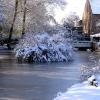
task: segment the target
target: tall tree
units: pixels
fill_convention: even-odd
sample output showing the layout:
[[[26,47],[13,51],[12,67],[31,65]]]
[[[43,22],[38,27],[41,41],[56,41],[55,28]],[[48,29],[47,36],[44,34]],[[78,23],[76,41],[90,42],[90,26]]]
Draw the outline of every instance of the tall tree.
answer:
[[[1,32],[4,24],[5,18],[3,5],[1,0],[0,1],[0,30]]]
[[[26,17],[27,7],[26,9],[27,0],[24,0],[24,5],[23,16],[23,20],[22,31],[22,35],[26,34],[25,33],[25,27]]]
[[[92,21],[91,18],[92,20],[92,10],[91,5],[89,0],[86,0],[86,2],[83,14],[83,19],[82,17],[83,23],[83,28],[84,34],[89,35],[90,35],[92,26],[91,27],[92,23],[91,25]]]
[[[14,24],[17,16],[18,4],[18,0],[15,0],[15,9],[14,14],[13,21],[11,25],[9,36],[8,40],[10,43],[11,40],[14,27]]]

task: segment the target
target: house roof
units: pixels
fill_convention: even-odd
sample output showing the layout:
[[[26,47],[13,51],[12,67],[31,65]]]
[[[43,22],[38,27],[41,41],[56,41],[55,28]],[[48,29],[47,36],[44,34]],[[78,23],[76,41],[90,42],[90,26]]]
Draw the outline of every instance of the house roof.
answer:
[[[91,7],[93,15],[94,14],[100,14],[100,0],[90,0]]]
[[[90,35],[92,37],[100,37],[100,33],[96,33],[98,34]]]

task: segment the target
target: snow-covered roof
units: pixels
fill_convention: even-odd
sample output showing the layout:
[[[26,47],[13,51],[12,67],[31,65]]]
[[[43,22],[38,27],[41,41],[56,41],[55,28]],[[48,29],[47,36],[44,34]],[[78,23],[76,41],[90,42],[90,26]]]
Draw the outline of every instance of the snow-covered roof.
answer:
[[[93,14],[100,14],[100,0],[90,0],[92,10]]]
[[[96,33],[98,34],[91,35],[91,37],[100,37],[100,33]]]

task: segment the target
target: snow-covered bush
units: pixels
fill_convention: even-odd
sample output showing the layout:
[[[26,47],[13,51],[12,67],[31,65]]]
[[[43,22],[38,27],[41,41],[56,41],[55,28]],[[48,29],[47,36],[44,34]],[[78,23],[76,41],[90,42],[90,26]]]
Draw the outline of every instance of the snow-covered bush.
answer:
[[[51,62],[66,61],[72,60],[72,53],[73,51],[71,46],[68,40],[66,39],[62,36],[58,34],[50,35],[44,32],[45,33],[39,33],[34,35],[34,33],[27,33],[24,37],[24,38],[20,40],[18,45],[17,45],[15,49],[16,55],[16,57],[20,60],[26,62]]]
[[[87,64],[85,65],[81,65],[80,69],[81,73],[81,76],[83,77],[81,77],[83,80],[86,79],[92,75],[95,75],[100,73],[100,65],[99,58],[96,54],[96,56],[92,55],[90,57],[89,55],[89,60]]]

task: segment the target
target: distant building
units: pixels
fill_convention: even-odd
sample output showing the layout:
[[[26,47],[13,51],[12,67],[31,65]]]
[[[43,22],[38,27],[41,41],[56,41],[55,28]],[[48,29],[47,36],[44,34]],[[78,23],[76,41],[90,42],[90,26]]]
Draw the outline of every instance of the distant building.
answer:
[[[84,34],[88,35],[98,33],[100,33],[100,0],[86,0],[86,2],[83,14],[82,20],[83,26],[83,30]]]

